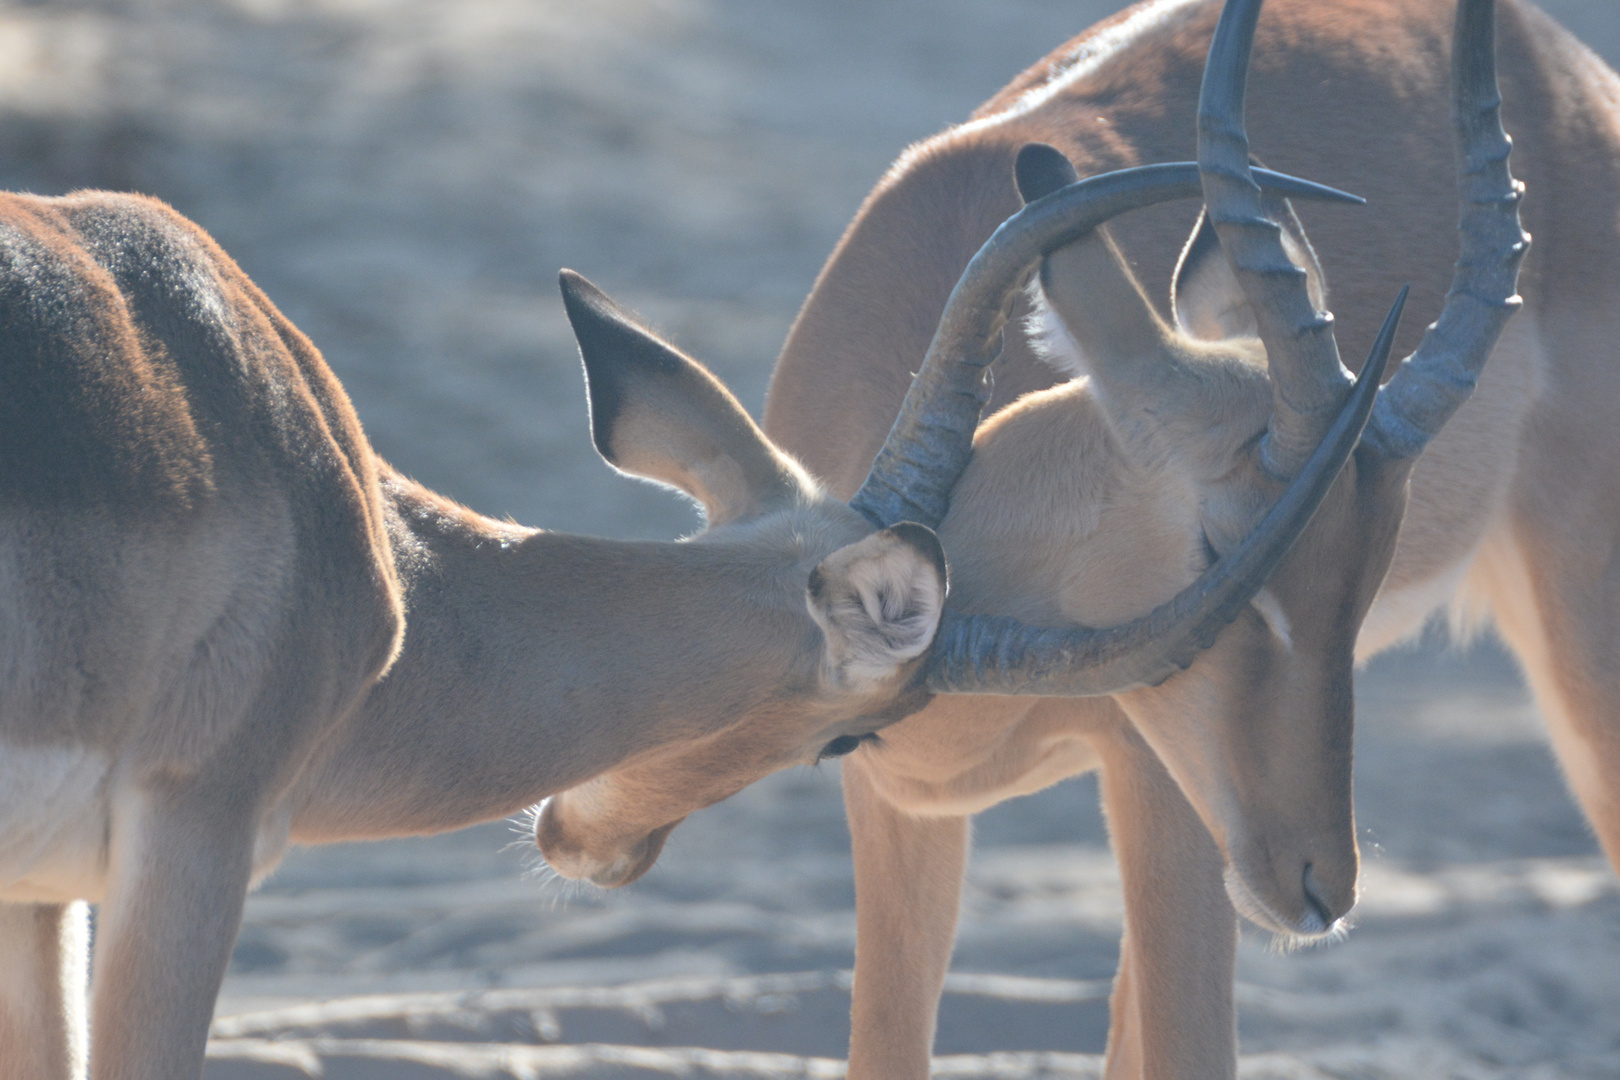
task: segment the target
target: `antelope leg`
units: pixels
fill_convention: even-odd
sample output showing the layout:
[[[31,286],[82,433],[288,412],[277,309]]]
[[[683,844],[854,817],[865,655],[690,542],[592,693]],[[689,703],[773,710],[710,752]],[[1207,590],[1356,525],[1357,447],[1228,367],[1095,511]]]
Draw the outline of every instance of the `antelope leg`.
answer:
[[[148,792],[121,798],[113,827],[110,888],[99,912],[92,990],[91,1076],[96,1080],[184,1080],[201,1076],[206,1039],[215,1001],[238,930],[249,880],[253,839],[252,816],[241,803],[216,789]]]
[[[0,904],[0,1080],[80,1080],[85,1066],[84,1002],[87,961],[87,913],[84,904]]]
[[[861,755],[852,755],[843,765],[843,785],[854,855],[858,946],[855,964],[849,1080],[928,1080],[937,1011],[953,947],[968,847],[968,817],[915,817],[898,810],[875,789]]]
[[[1106,1073],[1108,1080],[1228,1080],[1236,1074],[1236,1038],[1233,990],[1237,921],[1223,884],[1221,855],[1207,830],[1161,763],[1132,727],[1121,725],[1115,732],[1094,739],[1103,759],[1102,788],[1113,848],[1120,862],[1126,911],[1119,972],[1112,1001]]]

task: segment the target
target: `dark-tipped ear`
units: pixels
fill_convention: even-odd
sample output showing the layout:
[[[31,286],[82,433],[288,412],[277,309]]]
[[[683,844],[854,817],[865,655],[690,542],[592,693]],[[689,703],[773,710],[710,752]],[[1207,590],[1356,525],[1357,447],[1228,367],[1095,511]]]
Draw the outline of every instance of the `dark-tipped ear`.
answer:
[[[1184,334],[1204,340],[1258,336],[1254,314],[1227,260],[1214,229],[1207,220],[1207,213],[1202,212],[1181,254],[1172,280],[1171,303],[1176,325]],[[1267,196],[1265,203],[1267,215],[1282,225],[1282,244],[1292,262],[1306,270],[1309,294],[1319,311],[1326,309],[1325,276],[1301,224],[1288,201]]]
[[[1078,173],[1067,157],[1054,147],[1043,143],[1028,143],[1019,150],[1015,163],[1015,178],[1020,195],[1027,204],[1078,181]]]
[[[813,486],[801,469],[771,444],[728,390],[704,367],[664,341],[584,277],[566,268],[559,274],[563,301],[581,351],[586,376],[593,444],[606,461],[623,472],[675,487],[700,502],[711,525],[746,518],[802,496]]]
[[[948,573],[943,550],[933,530],[913,522],[901,522],[833,552],[812,571],[807,588],[809,613],[825,633],[825,667],[836,684],[858,693],[876,689],[926,652],[937,632],[948,589]]]

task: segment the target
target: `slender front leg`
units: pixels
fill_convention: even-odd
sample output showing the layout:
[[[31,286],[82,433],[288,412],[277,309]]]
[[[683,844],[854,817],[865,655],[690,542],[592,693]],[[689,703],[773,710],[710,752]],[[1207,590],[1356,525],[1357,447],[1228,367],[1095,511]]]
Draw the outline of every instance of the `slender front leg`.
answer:
[[[207,1034],[216,998],[238,930],[250,874],[253,833],[247,808],[216,791],[148,794],[124,800],[114,824],[111,888],[99,914],[93,985],[91,1068],[94,1080],[196,1080],[201,1076]]]
[[[80,903],[58,905],[0,903],[0,1080],[82,1080],[86,1067],[85,999],[88,958],[87,905]]]
[[[877,791],[867,770],[875,767],[864,751],[845,760],[843,784],[853,849],[856,891],[857,933],[849,1080],[928,1080],[937,1010],[954,942],[970,830],[967,817],[913,817],[898,810]]]
[[[1117,733],[1095,739],[1103,757],[1102,788],[1112,842],[1121,867],[1126,911],[1126,929],[1112,1007],[1106,1076],[1110,1080],[1217,1080],[1235,1077],[1237,1048],[1233,990],[1237,921],[1223,884],[1223,860],[1210,835],[1160,761],[1132,729],[1124,726]]]

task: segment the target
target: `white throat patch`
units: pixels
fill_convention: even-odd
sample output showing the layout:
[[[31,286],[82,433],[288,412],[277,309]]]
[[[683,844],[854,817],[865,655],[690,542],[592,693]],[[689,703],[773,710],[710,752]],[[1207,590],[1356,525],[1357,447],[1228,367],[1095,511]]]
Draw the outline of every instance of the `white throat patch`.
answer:
[[[1031,349],[1038,358],[1059,372],[1074,378],[1084,377],[1091,373],[1088,357],[1063,320],[1047,300],[1038,276],[1028,286],[1027,296],[1031,309],[1023,328]]]

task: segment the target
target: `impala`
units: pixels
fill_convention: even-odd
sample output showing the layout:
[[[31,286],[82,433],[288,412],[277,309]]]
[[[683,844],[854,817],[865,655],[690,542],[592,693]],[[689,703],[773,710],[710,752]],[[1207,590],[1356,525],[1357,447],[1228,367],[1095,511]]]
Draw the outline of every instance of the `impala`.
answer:
[[[950,304],[903,421],[850,505],[828,495],[766,437],[718,381],[575,273],[563,272],[563,298],[585,362],[595,447],[616,468],[677,488],[703,506],[707,526],[687,543],[635,543],[553,534],[485,518],[404,478],[377,457],[322,357],[201,229],[152,199],[93,192],[58,198],[0,195],[0,1078],[168,1080],[199,1075],[207,1027],[250,883],[274,866],[287,845],[438,832],[501,816],[545,798],[536,840],[555,868],[612,887],[645,873],[682,817],[775,769],[847,751],[926,702],[937,680],[958,692],[1005,676],[992,657],[944,677],[930,649],[945,613],[946,567],[937,538],[907,512],[941,506],[970,454],[991,338],[1033,260],[1116,212],[1185,194],[1196,182],[1192,165],[1120,174],[1058,194],[1009,228]],[[1352,451],[1370,411],[1375,380],[1366,378],[1319,434],[1320,444],[1258,528],[1160,610],[1099,632],[1066,625],[1045,664],[1095,693],[1165,678],[1242,609],[1293,543]],[[1032,628],[962,616],[951,624],[977,642],[1018,639]],[[100,903],[93,975],[86,995],[86,900]],[[1267,174],[1276,191],[1326,194],[1309,184]]]
[[[1509,324],[1524,236],[1498,108],[1491,0],[1444,3],[1439,0],[1277,0],[1261,20],[1258,0],[1212,0],[1156,0],[1121,13],[1034,66],[963,125],[908,150],[868,199],[820,275],[781,353],[765,412],[765,430],[837,491],[852,489],[884,435],[938,312],[972,252],[1022,195],[1036,206],[1075,175],[1186,155],[1196,127],[1206,213],[1141,213],[1048,253],[1019,316],[1031,332],[1008,337],[996,403],[938,529],[953,568],[953,609],[1004,612],[1034,623],[1116,624],[1160,603],[1246,532],[1278,483],[1294,475],[1349,388],[1324,303],[1330,281],[1350,339],[1365,346],[1388,297],[1411,280],[1413,307],[1435,313],[1456,251],[1459,177],[1462,254],[1439,320],[1379,394],[1364,440],[1296,546],[1246,608],[1181,675],[1083,702],[1049,695],[1101,691],[1047,662],[1005,666],[984,696],[939,698],[848,758],[843,777],[855,852],[858,931],[850,1075],[866,1080],[926,1077],[935,1013],[954,935],[971,813],[1097,767],[1126,897],[1125,937],[1112,1004],[1109,1077],[1231,1077],[1237,1056],[1231,983],[1238,912],[1290,940],[1334,934],[1354,902],[1357,862],[1351,807],[1352,663],[1413,632],[1443,604],[1483,605],[1524,660],[1575,788],[1612,856],[1620,856],[1620,670],[1614,666],[1612,542],[1620,518],[1605,470],[1584,465],[1616,458],[1614,324],[1620,317],[1618,82],[1598,61],[1527,4],[1507,2],[1502,37],[1509,128],[1519,127],[1544,243],[1526,275],[1530,314]],[[1309,242],[1291,206],[1254,187],[1243,121],[1247,58],[1258,21],[1250,110],[1257,156],[1367,195],[1367,208],[1316,210]],[[977,675],[977,656],[1016,657],[1020,644],[959,649],[948,620],[935,667]],[[1134,268],[1170,287],[1172,329],[1139,285]]]

